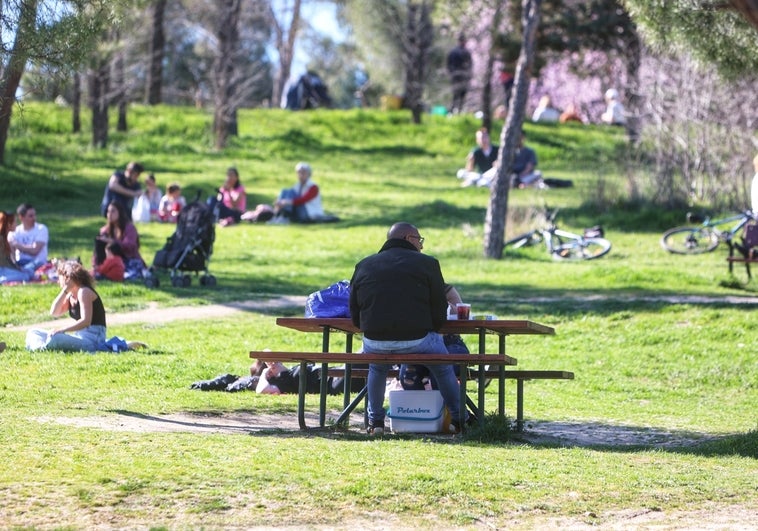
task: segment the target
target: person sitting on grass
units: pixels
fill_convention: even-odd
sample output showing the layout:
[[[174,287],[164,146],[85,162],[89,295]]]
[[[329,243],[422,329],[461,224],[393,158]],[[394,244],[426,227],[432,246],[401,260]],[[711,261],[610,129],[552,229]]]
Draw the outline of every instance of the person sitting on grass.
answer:
[[[163,222],[169,222],[176,223],[180,212],[186,207],[186,200],[181,194],[181,186],[177,183],[172,183],[167,186],[166,193],[161,199],[158,210],[159,219]]]
[[[31,351],[44,350],[83,351],[94,352],[106,340],[106,314],[102,300],[95,290],[95,280],[79,262],[68,261],[58,264],[58,282],[61,289],[51,305],[50,312],[54,317],[59,317],[67,313],[74,320],[72,324],[51,330],[29,329],[26,338],[26,348]]]
[[[217,196],[208,198],[208,205],[213,209],[218,208],[218,218],[220,226],[228,226],[239,223],[241,216],[246,210],[247,200],[246,191],[240,180],[239,173],[235,167],[231,167],[227,169],[226,178],[223,184],[218,190]]]
[[[463,180],[462,185],[464,187],[479,184],[479,182],[488,183],[494,179],[499,155],[499,146],[491,143],[490,135],[487,129],[483,127],[477,131],[475,136],[477,147],[471,150],[467,156],[465,168],[457,171],[457,177]]]
[[[14,254],[8,240],[8,234],[12,232],[15,228],[15,217],[13,213],[0,211],[0,284],[18,282],[24,282],[32,279],[33,273],[31,270],[23,269],[17,266],[13,257]]]
[[[140,246],[139,235],[135,226],[127,216],[124,207],[119,203],[114,201],[107,208],[107,223],[100,230],[95,240],[95,252],[93,258],[93,266],[96,267],[102,264],[105,259],[105,248],[108,244],[116,242],[120,245],[124,258],[126,272],[125,278],[139,277],[145,267],[145,263],[140,254]]]
[[[311,167],[308,163],[300,162],[295,167],[298,177],[298,183],[291,188],[283,189],[273,206],[264,204],[257,205],[255,209],[245,212],[240,219],[251,222],[260,222],[267,221],[272,224],[286,224],[290,222],[305,223],[335,221],[339,219],[334,216],[325,214],[322,206],[319,188],[311,179],[312,171]]]
[[[256,392],[260,394],[298,394],[299,388],[300,364],[288,369],[282,362],[275,362],[267,363],[257,360],[250,368],[251,376],[258,377]],[[307,380],[306,393],[320,393],[320,367],[310,363],[307,367]],[[327,385],[328,394],[333,395],[343,394],[344,388],[344,378],[328,376]],[[360,380],[355,380],[351,385],[351,392],[361,391],[363,385]]]
[[[298,181],[293,187],[282,190],[273,207],[274,218],[269,223],[285,223],[289,221],[304,223],[315,221],[324,216],[319,188],[312,179],[312,168],[307,162],[299,162],[295,168],[297,175]]]
[[[47,263],[48,255],[48,229],[44,224],[38,223],[34,206],[28,203],[23,203],[17,207],[17,213],[19,225],[7,235],[7,241],[15,255],[14,260],[17,266],[29,270],[33,274],[37,268]]]
[[[119,243],[114,241],[107,244],[105,248],[105,260],[99,265],[94,267],[93,271],[93,275],[96,280],[106,279],[116,282],[124,282],[125,267],[124,255]]]

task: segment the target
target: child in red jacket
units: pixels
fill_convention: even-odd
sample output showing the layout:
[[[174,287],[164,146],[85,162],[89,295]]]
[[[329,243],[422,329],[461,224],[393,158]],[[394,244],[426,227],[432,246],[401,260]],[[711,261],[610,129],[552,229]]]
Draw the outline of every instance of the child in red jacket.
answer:
[[[123,282],[125,273],[125,266],[123,253],[121,247],[118,242],[112,242],[105,247],[106,258],[99,266],[95,266],[93,274],[97,280],[106,279],[118,282]]]

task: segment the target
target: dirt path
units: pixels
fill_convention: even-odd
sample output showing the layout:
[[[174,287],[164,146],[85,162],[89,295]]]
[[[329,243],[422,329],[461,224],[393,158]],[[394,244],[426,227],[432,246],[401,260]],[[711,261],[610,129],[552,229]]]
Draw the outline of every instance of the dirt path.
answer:
[[[162,323],[183,319],[190,320],[210,319],[227,317],[241,312],[260,311],[282,308],[305,308],[306,296],[276,296],[241,302],[232,302],[224,304],[160,307],[155,303],[149,303],[147,308],[133,312],[115,313],[108,314],[108,326],[131,324],[143,322]],[[709,297],[703,296],[656,296],[654,297],[621,297],[616,300],[627,300],[631,302],[665,302],[671,304],[693,304],[698,305],[721,304],[758,306],[758,297],[740,296]],[[563,297],[534,297],[522,301],[544,304],[565,301],[571,298]],[[33,327],[44,328],[52,326],[53,320],[27,325],[7,327],[8,331],[24,331]],[[601,301],[607,298],[604,294],[578,298],[575,300],[583,302]]]
[[[279,296],[248,301],[206,305],[159,307],[157,303],[151,302],[146,308],[133,312],[109,313],[107,317],[108,326],[132,324],[144,322],[157,323],[164,323],[179,320],[193,320],[221,318],[245,312],[270,310],[280,308],[305,308],[306,296]],[[46,328],[52,326],[55,321],[50,320],[34,324],[8,327],[8,331],[24,331],[30,328]]]

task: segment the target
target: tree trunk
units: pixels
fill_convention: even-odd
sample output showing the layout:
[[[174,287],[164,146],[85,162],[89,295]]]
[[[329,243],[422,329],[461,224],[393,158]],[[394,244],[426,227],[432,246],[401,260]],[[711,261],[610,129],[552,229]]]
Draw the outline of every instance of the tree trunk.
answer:
[[[224,149],[229,134],[236,134],[237,128],[237,112],[235,98],[235,68],[234,59],[239,43],[239,22],[241,6],[241,0],[223,0],[221,10],[217,32],[218,48],[213,70],[215,91],[214,131],[215,145],[217,149]]]
[[[491,99],[492,87],[492,80],[495,58],[494,44],[499,30],[502,19],[502,10],[504,2],[496,2],[489,33],[490,45],[488,51],[487,60],[483,82],[482,95],[482,126],[490,132],[492,125],[492,103]]]
[[[94,69],[90,71],[89,78],[90,107],[92,114],[92,145],[97,148],[106,148],[108,140],[108,115],[109,99],[108,94],[110,81],[109,77],[110,73],[109,63],[105,60],[100,60],[100,63]]]
[[[424,1],[420,4],[408,4],[406,31],[404,39],[405,88],[404,105],[411,110],[413,123],[420,124],[423,116],[423,95],[428,65],[428,58],[433,39],[433,30],[428,2]]]
[[[272,8],[269,9],[269,14],[276,36],[275,42],[279,57],[279,71],[274,81],[272,100],[272,107],[279,107],[282,101],[284,88],[291,74],[291,70],[294,54],[295,43],[300,24],[301,14],[301,0],[295,0],[293,7],[291,20],[288,31],[285,29],[284,25],[277,20]]]
[[[152,16],[152,36],[150,47],[149,65],[147,75],[147,105],[156,105],[162,103],[162,89],[163,61],[165,50],[164,16],[166,7],[167,0],[156,0],[151,4]]]
[[[627,85],[626,89],[629,108],[629,114],[626,127],[628,136],[631,142],[636,144],[640,138],[641,128],[642,100],[640,88],[640,70],[642,59],[641,42],[638,33],[634,32],[628,40],[628,44],[625,51],[626,58],[627,80]]]
[[[72,133],[80,133],[81,131],[81,76],[78,71],[73,74],[72,87]]]
[[[19,22],[15,37],[14,43],[7,66],[1,73],[0,84],[0,165],[4,163],[4,156],[10,124],[13,106],[16,100],[15,95],[25,68],[26,61],[28,56],[26,41],[28,37],[34,33],[37,13],[37,0],[30,0],[20,3]]]
[[[126,116],[127,106],[127,97],[125,81],[124,62],[124,56],[122,51],[118,51],[113,66],[113,77],[116,88],[115,97],[115,101],[117,105],[117,109],[118,117],[116,130],[120,132],[127,132],[127,120]]]
[[[484,257],[501,259],[504,246],[509,193],[513,163],[521,134],[528,94],[532,66],[535,53],[535,37],[539,22],[539,15],[541,0],[522,0],[522,10],[523,41],[516,69],[514,84],[514,93],[511,99],[507,118],[502,130],[500,139],[499,168],[491,190],[484,228]]]

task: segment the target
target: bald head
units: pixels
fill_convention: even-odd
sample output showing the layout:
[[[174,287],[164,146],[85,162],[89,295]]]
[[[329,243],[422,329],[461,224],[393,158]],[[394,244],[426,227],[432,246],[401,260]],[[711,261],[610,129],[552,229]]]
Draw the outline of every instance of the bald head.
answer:
[[[409,223],[405,222],[399,222],[392,225],[387,234],[387,239],[404,239],[410,236],[418,236],[419,232],[417,228],[413,225]]]

